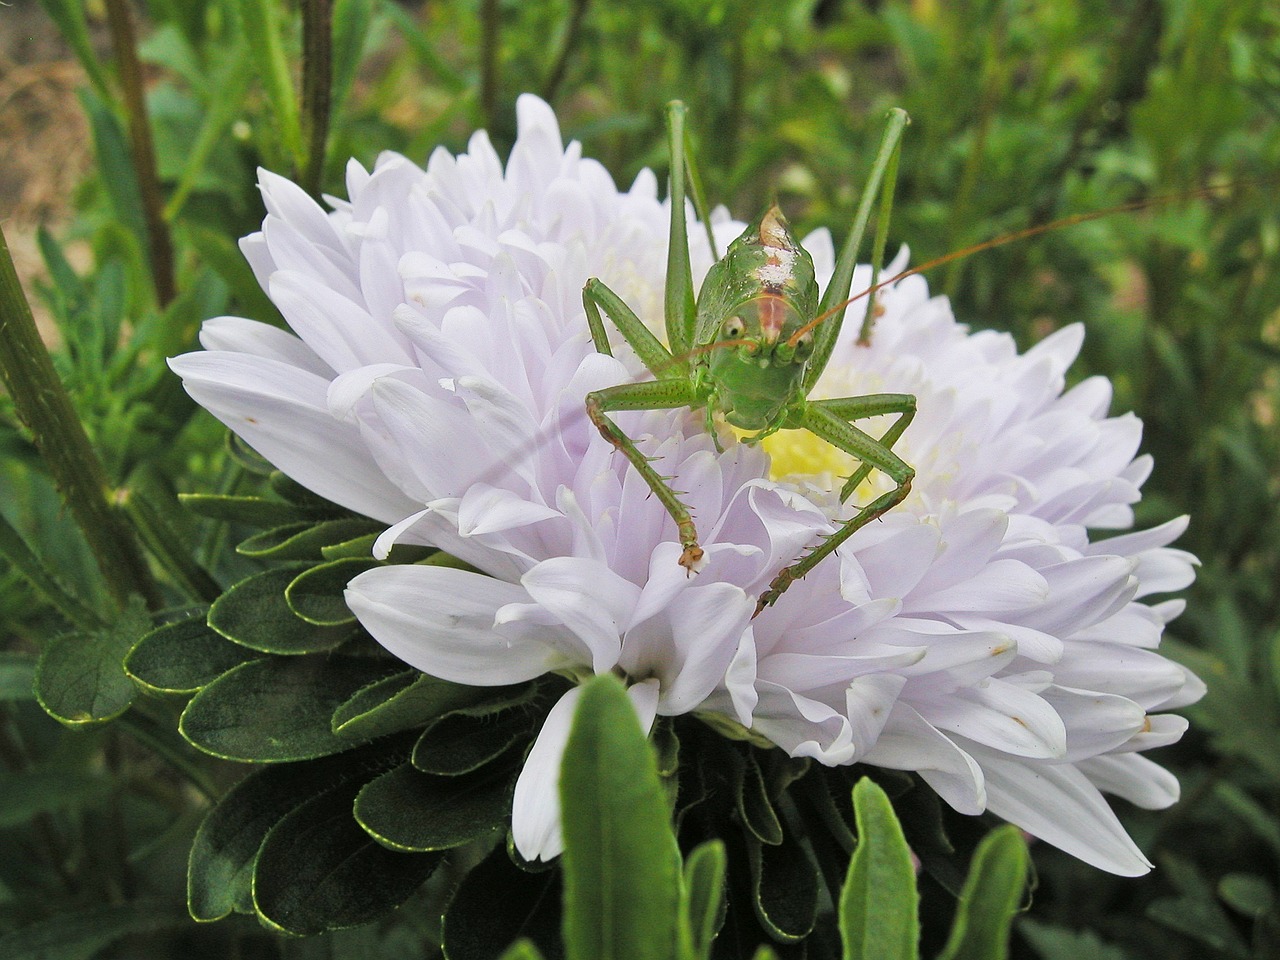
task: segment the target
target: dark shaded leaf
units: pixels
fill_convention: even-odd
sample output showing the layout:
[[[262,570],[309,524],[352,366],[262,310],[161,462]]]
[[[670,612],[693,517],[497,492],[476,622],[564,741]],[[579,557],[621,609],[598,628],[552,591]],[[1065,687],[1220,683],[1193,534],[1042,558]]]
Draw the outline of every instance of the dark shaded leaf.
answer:
[[[751,835],[746,837],[752,881],[752,906],[761,925],[772,938],[783,943],[797,942],[807,936],[813,929],[816,921],[819,885],[818,869],[794,837],[786,833],[781,845],[763,845]]]
[[[487,771],[464,777],[440,777],[423,774],[407,763],[382,775],[365,786],[356,798],[354,811],[356,820],[378,842],[395,850],[421,852],[451,849],[479,839],[502,828],[509,818],[512,771],[508,769],[493,772]]]
[[[183,712],[179,730],[194,746],[215,756],[249,762],[282,762],[309,759],[348,750],[353,739],[340,737],[332,732],[331,719],[334,710],[365,685],[398,669],[398,664],[362,658],[319,656],[275,657],[252,660],[228,672],[198,692]]]
[[[300,507],[284,501],[254,496],[239,496],[193,493],[179,493],[179,501],[192,512],[211,519],[243,524],[256,527],[277,526],[317,519],[324,516],[324,512]]]
[[[254,657],[252,652],[224,638],[209,628],[203,616],[194,617],[164,625],[143,636],[126,657],[124,665],[129,675],[146,688],[160,693],[191,693],[207,685],[225,672]]]
[[[428,878],[442,860],[440,854],[392,852],[372,839],[354,820],[351,807],[362,784],[357,778],[302,803],[270,829],[259,851],[253,874],[253,902],[259,917],[269,925],[295,935],[309,935],[368,922],[401,905]]]
[[[329,562],[312,568],[298,575],[285,589],[285,599],[294,615],[310,623],[324,626],[354,623],[356,618],[345,602],[344,591],[348,582],[359,574],[383,564],[371,557],[356,558],[352,557]]]
[[[86,772],[56,768],[49,768],[16,773],[0,772],[0,797],[4,798],[0,806],[0,828],[13,827],[24,823],[37,814],[70,808],[77,808],[101,802],[110,793],[110,783],[103,777]]]
[[[131,604],[114,624],[93,633],[78,633],[65,635],[54,640],[42,652],[35,674],[35,690],[38,701],[49,714],[67,726],[78,727],[102,723],[120,715],[130,707],[138,689],[124,670],[123,661],[140,637],[151,630],[151,621],[143,605],[138,601]]]
[[[737,803],[742,822],[760,842],[771,845],[781,844],[783,837],[783,830],[768,795],[764,779],[753,751],[746,751],[743,755],[744,759]]]
[[[188,906],[192,917],[200,921],[219,920],[232,912],[253,913],[251,888],[254,864],[267,832],[289,813],[308,800],[353,778],[358,786],[401,761],[393,745],[383,750],[354,752],[327,757],[320,760],[274,766],[256,770],[229,791],[206,816],[194,838],[188,863]]]
[[[464,774],[478,769],[534,735],[537,729],[537,714],[522,709],[511,708],[496,712],[477,709],[456,711],[432,723],[422,735],[415,747],[412,760],[414,766],[423,772],[449,776]]]
[[[28,700],[34,699],[34,684],[37,661],[34,657],[15,652],[0,651],[0,702]]]
[[[418,727],[448,711],[486,699],[493,695],[493,688],[473,687],[438,679],[414,670],[405,670],[382,678],[361,689],[333,712],[332,727],[335,733],[347,738],[366,738]]]
[[[293,523],[260,532],[240,543],[235,550],[242,555],[263,559],[280,560],[318,560],[323,557],[322,548],[345,543],[357,537],[380,533],[385,525],[361,517],[346,517],[316,523],[312,522]]]
[[[0,955],[9,960],[89,960],[110,944],[127,935],[181,927],[189,922],[178,905],[149,901],[139,901],[111,906],[98,906],[72,911],[64,911],[48,919],[0,937]]]
[[[519,938],[529,939],[548,960],[558,960],[565,955],[560,934],[561,918],[561,891],[560,872],[553,869],[531,874],[520,870],[511,861],[503,847],[499,845],[463,879],[445,912],[443,920],[443,947],[447,960],[492,960]]]
[[[252,576],[234,585],[212,604],[208,617],[209,626],[226,638],[250,649],[268,653],[291,655],[322,652],[339,646],[354,634],[348,626],[322,627],[307,622],[294,615],[285,598],[285,589],[308,566],[294,563],[274,568]]]

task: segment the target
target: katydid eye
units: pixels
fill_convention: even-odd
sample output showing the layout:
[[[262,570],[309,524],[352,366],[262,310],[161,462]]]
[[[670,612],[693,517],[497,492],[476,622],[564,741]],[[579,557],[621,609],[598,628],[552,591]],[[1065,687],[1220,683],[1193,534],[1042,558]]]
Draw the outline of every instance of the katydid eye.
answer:
[[[735,340],[741,338],[745,332],[745,323],[738,317],[731,317],[724,322],[723,329],[723,333],[726,339]]]

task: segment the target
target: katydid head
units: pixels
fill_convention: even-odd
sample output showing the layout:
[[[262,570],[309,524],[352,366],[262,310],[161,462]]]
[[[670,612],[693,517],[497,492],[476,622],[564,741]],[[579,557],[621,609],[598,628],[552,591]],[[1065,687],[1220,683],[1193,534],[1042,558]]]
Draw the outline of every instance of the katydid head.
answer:
[[[812,335],[801,330],[817,308],[818,290],[811,257],[795,239],[777,204],[766,209],[729,247],[724,257],[711,267],[698,298],[697,344],[708,354],[706,367],[715,386],[716,404],[730,424],[746,429],[768,429],[778,426],[785,406],[796,396],[812,346]]]

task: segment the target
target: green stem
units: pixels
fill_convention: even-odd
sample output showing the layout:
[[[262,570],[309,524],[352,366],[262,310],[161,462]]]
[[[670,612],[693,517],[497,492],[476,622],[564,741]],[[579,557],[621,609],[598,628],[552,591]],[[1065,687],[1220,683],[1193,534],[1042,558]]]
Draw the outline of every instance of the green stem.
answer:
[[[133,162],[142,200],[149,253],[157,300],[162,308],[168,306],[176,297],[173,250],[167,223],[163,214],[164,204],[158,176],[153,141],[143,88],[142,69],[136,52],[136,37],[128,0],[105,0],[107,20],[118,68],[120,83],[127,112]]]
[[[111,494],[101,462],[95,453],[36,328],[28,302],[22,290],[4,235],[0,230],[0,373],[20,418],[29,429],[55,483],[94,554],[111,595],[123,609],[131,593],[140,593],[152,608],[159,605],[159,595],[132,532],[109,503]]]
[[[498,0],[481,0],[480,13],[481,24],[480,105],[485,127],[491,130],[495,127],[496,113],[500,15]]]
[[[574,0],[561,46],[553,68],[545,83],[542,96],[547,102],[553,102],[564,79],[569,61],[578,39],[582,25],[590,0]]]
[[[303,122],[307,145],[306,163],[302,178],[302,186],[316,199],[320,198],[331,112],[332,80],[332,49],[333,43],[332,0],[305,0],[302,9],[303,30],[302,97]]]

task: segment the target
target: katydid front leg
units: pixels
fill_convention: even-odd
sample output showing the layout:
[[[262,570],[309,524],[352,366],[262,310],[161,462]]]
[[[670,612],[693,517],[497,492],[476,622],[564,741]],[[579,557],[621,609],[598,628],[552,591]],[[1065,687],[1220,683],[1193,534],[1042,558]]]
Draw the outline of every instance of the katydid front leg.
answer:
[[[660,379],[638,383],[618,385],[589,393],[586,398],[587,413],[604,438],[625,455],[676,522],[683,550],[679,563],[692,573],[699,568],[703,555],[690,511],[680,500],[678,494],[652,466],[649,460],[606,413],[621,410],[653,410],[700,406],[706,401],[685,369],[685,363],[677,362],[623,300],[598,279],[591,279],[584,288],[583,301],[594,344],[599,352],[612,356],[601,312],[602,308],[642,361]]]
[[[915,396],[901,394],[877,394],[868,396],[804,402],[788,425],[806,429],[862,462],[841,489],[841,502],[845,501],[873,469],[878,469],[895,482],[894,489],[878,497],[843,523],[839,529],[826,537],[799,560],[780,571],[758,601],[756,613],[775,602],[794,581],[802,578],[814,567],[833,552],[859,529],[902,502],[909,493],[916,471],[890,449],[913,419],[916,411]],[[848,421],[895,413],[900,416],[878,441]]]

